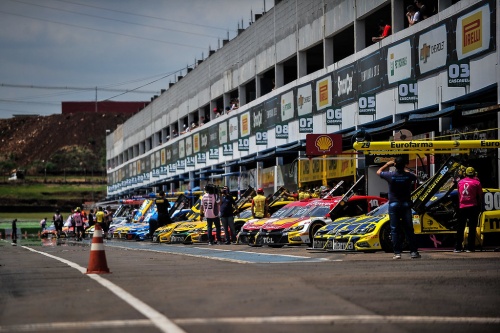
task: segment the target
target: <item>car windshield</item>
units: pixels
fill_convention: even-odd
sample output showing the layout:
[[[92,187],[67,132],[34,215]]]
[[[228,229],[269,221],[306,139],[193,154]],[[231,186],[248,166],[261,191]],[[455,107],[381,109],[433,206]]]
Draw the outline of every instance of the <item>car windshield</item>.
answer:
[[[239,218],[244,218],[242,219],[249,218],[252,216],[252,213],[250,209],[249,209],[242,211],[239,215],[238,214]]]
[[[270,216],[273,218],[277,218],[290,216],[294,214],[297,210],[301,208],[300,206],[285,206],[277,211]]]
[[[376,216],[384,214],[387,214],[388,212],[389,204],[387,203],[389,202],[385,203],[373,210],[366,214],[368,216]]]
[[[330,205],[319,205],[321,206],[316,206],[309,212],[309,216],[316,217],[323,217],[327,215],[330,211],[331,210]]]
[[[292,215],[289,217],[298,217],[296,218],[304,217],[308,217],[313,216],[309,213],[317,207],[309,207],[303,206],[305,207],[299,207],[299,209]]]

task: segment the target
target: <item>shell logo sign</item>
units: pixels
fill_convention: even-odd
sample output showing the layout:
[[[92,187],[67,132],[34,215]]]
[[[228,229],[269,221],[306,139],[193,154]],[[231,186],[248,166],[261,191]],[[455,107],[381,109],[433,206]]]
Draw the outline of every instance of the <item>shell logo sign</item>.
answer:
[[[319,155],[334,155],[342,153],[342,134],[307,134],[306,139],[306,155],[310,156]]]

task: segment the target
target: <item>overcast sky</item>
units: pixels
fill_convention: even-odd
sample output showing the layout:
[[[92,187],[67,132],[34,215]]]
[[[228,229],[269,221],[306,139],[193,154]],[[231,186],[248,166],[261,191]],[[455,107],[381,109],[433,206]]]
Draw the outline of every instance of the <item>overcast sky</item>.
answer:
[[[217,50],[223,39],[235,37],[238,26],[248,27],[251,15],[270,9],[275,0],[0,0],[0,118],[10,118],[14,114],[34,114],[47,115],[61,113],[61,101],[96,101],[96,94],[98,101],[150,100],[153,95],[168,87],[169,82],[174,82],[177,75],[185,75],[187,66],[207,56],[209,48]],[[137,88],[145,93],[122,93]]]

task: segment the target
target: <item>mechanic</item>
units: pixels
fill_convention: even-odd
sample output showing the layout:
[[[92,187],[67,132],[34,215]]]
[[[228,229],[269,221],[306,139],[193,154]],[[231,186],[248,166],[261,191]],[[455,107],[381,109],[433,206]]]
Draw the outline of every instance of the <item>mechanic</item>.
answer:
[[[159,227],[172,223],[169,213],[169,203],[167,199],[164,191],[163,190],[159,192],[159,197],[155,199],[155,202],[158,214],[158,221],[150,220],[150,235],[153,235],[154,231]]]
[[[393,259],[401,259],[402,245],[402,240],[399,239],[399,229],[402,228],[409,243],[411,259],[420,258],[412,223],[412,216],[411,205],[412,207],[411,195],[412,189],[417,181],[416,175],[405,170],[405,160],[402,156],[398,156],[395,160],[387,162],[377,171],[377,175],[388,182],[389,186],[388,196],[389,198],[389,214],[392,240],[394,252]],[[385,168],[395,166],[396,171],[383,171]]]
[[[460,253],[463,249],[462,245],[464,238],[465,225],[468,225],[468,232],[466,252],[474,252],[475,250],[476,229],[480,212],[482,196],[482,186],[473,167],[468,167],[465,171],[465,177],[458,182],[459,205],[458,224],[455,248],[454,253]]]
[[[62,215],[61,215],[59,210],[56,210],[56,212],[53,217],[53,221],[56,231],[57,238],[60,238],[63,226],[63,222],[64,220]]]
[[[235,244],[236,242],[236,237],[234,221],[234,215],[237,208],[234,199],[230,193],[228,187],[224,186],[221,191],[221,197],[220,218],[225,231],[225,237],[226,239],[225,244],[228,245],[232,243]]]
[[[219,215],[219,211],[220,199],[216,186],[212,184],[207,184],[205,187],[205,193],[202,198],[202,201],[200,207],[200,221],[205,217],[207,218],[207,232],[209,240],[208,245],[213,245],[218,243],[216,242],[221,242],[221,227]],[[216,230],[216,234],[217,240],[214,242],[212,231],[213,224],[215,224]]]
[[[262,218],[267,217],[268,213],[268,204],[267,199],[264,195],[264,191],[261,187],[257,190],[257,194],[252,200],[251,209],[253,218]]]
[[[105,214],[101,205],[99,208],[98,206],[98,211],[96,212],[95,217],[96,224],[98,224],[103,228],[105,216]]]

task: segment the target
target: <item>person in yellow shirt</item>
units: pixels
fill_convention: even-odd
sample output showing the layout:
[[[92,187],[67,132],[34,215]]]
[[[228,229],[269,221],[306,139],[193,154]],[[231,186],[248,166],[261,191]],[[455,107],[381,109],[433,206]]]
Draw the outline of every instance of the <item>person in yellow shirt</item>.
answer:
[[[99,207],[98,210],[95,215],[95,222],[100,224],[101,227],[101,229],[104,222],[105,214],[102,207]]]
[[[264,195],[264,190],[260,187],[257,191],[257,195],[253,198],[252,202],[251,207],[253,218],[263,218],[267,216],[268,212],[268,204],[267,199]]]

